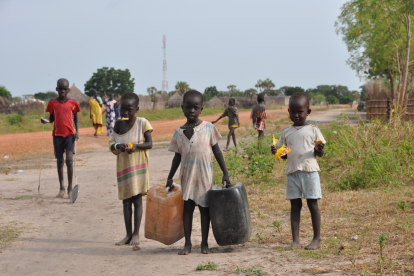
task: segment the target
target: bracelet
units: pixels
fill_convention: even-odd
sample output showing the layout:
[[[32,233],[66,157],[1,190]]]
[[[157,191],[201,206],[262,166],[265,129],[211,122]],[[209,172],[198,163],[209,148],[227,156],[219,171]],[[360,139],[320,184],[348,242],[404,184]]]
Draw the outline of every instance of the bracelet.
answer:
[[[118,143],[115,143],[114,148],[116,151],[117,149],[117,147]]]

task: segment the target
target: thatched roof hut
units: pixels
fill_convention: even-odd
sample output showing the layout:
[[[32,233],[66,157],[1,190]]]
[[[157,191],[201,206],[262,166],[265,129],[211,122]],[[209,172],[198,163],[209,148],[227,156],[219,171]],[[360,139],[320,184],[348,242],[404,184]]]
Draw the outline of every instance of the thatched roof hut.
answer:
[[[177,107],[181,107],[183,103],[183,97],[177,92],[169,98],[167,102],[166,107],[172,108]]]
[[[152,108],[151,98],[152,97],[148,96],[139,95],[139,110],[143,111],[144,110],[151,110]]]
[[[207,102],[205,104],[206,107],[212,108],[216,108],[216,107],[220,108],[224,108],[225,105],[224,104],[217,96],[215,96]]]
[[[70,90],[68,94],[68,98],[69,98],[73,99],[77,101],[79,105],[81,104],[88,103],[89,99],[89,97],[84,94],[73,84],[70,88]]]

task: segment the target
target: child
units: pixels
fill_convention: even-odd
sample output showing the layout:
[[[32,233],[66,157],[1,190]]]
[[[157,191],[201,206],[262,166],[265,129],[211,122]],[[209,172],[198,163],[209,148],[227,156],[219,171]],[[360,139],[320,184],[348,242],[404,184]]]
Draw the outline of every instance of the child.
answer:
[[[208,247],[208,237],[210,220],[207,195],[207,191],[211,188],[213,177],[213,168],[211,158],[211,153],[213,153],[223,173],[222,183],[226,182],[230,186],[229,177],[222,153],[219,147],[218,142],[221,136],[217,129],[210,123],[200,120],[199,117],[203,109],[203,96],[199,91],[191,90],[184,94],[182,109],[187,120],[186,124],[176,130],[171,141],[168,150],[175,153],[166,186],[172,188],[174,174],[181,163],[180,177],[184,204],[184,214],[183,221],[184,225],[185,243],[184,249],[177,254],[182,255],[188,255],[191,251],[191,238],[193,214],[196,205],[198,205],[201,216],[201,225],[202,235],[201,252],[204,254],[213,253]]]
[[[79,123],[77,113],[80,112],[80,107],[76,101],[68,98],[67,95],[69,92],[69,80],[62,78],[57,81],[56,91],[58,92],[58,98],[49,101],[46,111],[50,113],[49,122],[54,124],[54,128],[52,133],[53,137],[54,152],[57,160],[57,168],[60,186],[60,190],[56,198],[63,198],[65,195],[65,190],[63,178],[63,167],[65,162],[63,157],[63,153],[66,152],[66,160],[68,180],[68,186],[67,193],[69,199],[72,191],[73,167],[73,154],[75,154],[75,146],[74,148],[75,140],[79,140],[79,131],[78,133]],[[41,121],[43,124],[47,123],[47,119],[42,118]],[[73,125],[73,121],[76,129],[76,133],[74,132]]]
[[[117,245],[124,245],[126,244],[135,245],[139,244],[139,229],[141,221],[143,209],[142,202],[142,195],[146,195],[149,188],[148,159],[148,150],[152,148],[152,140],[151,133],[153,129],[149,122],[144,118],[140,118],[135,116],[139,109],[139,97],[134,93],[125,93],[121,99],[121,111],[122,120],[117,120],[109,141],[109,147],[112,152],[117,155],[117,171],[118,193],[119,199],[123,201],[123,209],[126,231],[126,237],[115,244]],[[134,230],[132,233],[132,203],[135,209],[134,218]],[[133,148],[127,145],[132,142]]]
[[[251,116],[250,116],[253,122],[253,126],[258,132],[258,138],[259,140],[263,139],[264,134],[264,130],[266,130],[265,121],[263,120],[267,119],[267,115],[266,108],[264,104],[264,94],[262,93],[257,96],[257,102],[259,103],[252,108]]]
[[[293,125],[283,130],[281,137],[276,146],[281,148],[283,144],[292,149],[287,155],[281,158],[288,159],[288,166],[285,172],[287,174],[286,183],[286,188],[287,198],[291,203],[291,223],[293,242],[290,248],[301,248],[299,241],[299,236],[300,214],[302,206],[302,194],[306,199],[311,215],[314,234],[313,241],[304,249],[312,250],[320,248],[321,240],[320,234],[321,222],[321,218],[317,200],[322,198],[319,175],[319,166],[316,160],[316,156],[321,157],[324,155],[324,145],[326,142],[318,127],[306,123],[306,118],[312,112],[309,108],[309,97],[304,93],[294,93],[290,99],[288,112]],[[276,154],[276,147],[271,146],[272,154]]]
[[[99,93],[95,89],[94,93],[94,97],[93,97],[89,100],[90,110],[90,118],[92,119],[92,123],[95,130],[94,137],[97,138],[102,132],[103,134],[102,121],[102,105],[103,103],[101,97],[99,97]]]
[[[236,128],[240,127],[238,112],[237,106],[236,108],[235,105],[235,99],[230,97],[229,102],[229,106],[224,112],[217,120],[212,122],[212,124],[214,124],[218,121],[224,117],[228,116],[229,118],[228,126],[229,128],[229,132],[227,141],[226,150],[228,149],[230,143],[230,139],[232,136],[233,140],[234,146],[237,147],[235,132]]]

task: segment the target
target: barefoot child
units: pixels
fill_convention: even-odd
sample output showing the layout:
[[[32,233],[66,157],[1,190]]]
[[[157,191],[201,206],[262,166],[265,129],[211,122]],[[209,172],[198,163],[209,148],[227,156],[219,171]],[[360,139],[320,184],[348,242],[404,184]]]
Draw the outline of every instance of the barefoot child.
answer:
[[[264,94],[262,93],[257,96],[257,100],[258,104],[253,107],[252,111],[250,116],[253,122],[253,126],[258,132],[258,138],[259,140],[263,139],[264,131],[266,128],[265,123],[265,119],[267,119],[267,116],[266,107],[264,103]]]
[[[109,147],[112,152],[117,155],[117,173],[118,191],[119,199],[123,201],[123,209],[126,232],[126,237],[115,244],[117,245],[124,245],[126,244],[135,245],[139,244],[139,229],[141,221],[143,209],[142,202],[142,196],[146,194],[149,188],[148,159],[148,150],[152,148],[152,140],[151,133],[153,129],[149,122],[144,118],[140,118],[135,116],[139,109],[139,97],[134,93],[125,93],[121,99],[121,107],[120,112],[123,120],[117,120],[109,141]],[[132,205],[134,205],[134,231],[132,231]],[[132,143],[132,148],[128,145]]]
[[[309,108],[309,97],[304,93],[294,93],[290,99],[288,112],[293,125],[283,130],[281,137],[276,146],[271,147],[272,153],[275,154],[277,149],[285,145],[292,150],[283,158],[288,160],[288,166],[285,172],[287,174],[286,183],[286,188],[287,198],[291,203],[291,223],[293,242],[290,248],[301,248],[299,241],[299,236],[300,214],[302,206],[302,196],[307,199],[307,204],[311,214],[314,236],[312,242],[304,248],[311,250],[320,248],[321,240],[320,232],[321,224],[321,217],[317,200],[322,198],[319,175],[320,170],[315,156],[322,157],[324,154],[324,148],[325,140],[318,127],[306,123],[306,118],[312,112]]]
[[[229,146],[231,137],[233,138],[233,142],[235,147],[237,147],[235,132],[236,128],[240,127],[238,112],[237,106],[236,108],[235,105],[235,99],[230,97],[229,102],[229,106],[224,112],[217,120],[212,122],[212,124],[214,124],[224,117],[228,116],[229,118],[228,125],[229,129],[229,133],[227,138],[227,142],[226,149],[227,150]]]
[[[75,140],[79,139],[78,125],[79,126],[77,114],[80,110],[78,103],[74,100],[68,98],[67,95],[69,92],[69,81],[63,78],[62,78],[57,81],[56,91],[58,92],[58,98],[50,100],[46,110],[50,115],[49,120],[42,118],[41,121],[44,124],[48,122],[54,123],[54,128],[52,133],[53,137],[54,152],[57,160],[57,168],[60,186],[60,190],[56,198],[63,198],[65,195],[65,190],[63,176],[63,168],[65,161],[63,157],[63,153],[66,152],[66,161],[68,180],[68,186],[67,193],[69,199],[72,191],[73,167],[73,154],[75,154]],[[76,129],[76,133],[74,132],[73,125],[73,121]]]
[[[168,150],[175,153],[166,186],[171,187],[173,183],[173,177],[181,162],[180,178],[184,203],[184,214],[183,221],[184,225],[185,243],[184,249],[179,252],[180,255],[188,255],[191,251],[191,238],[193,214],[196,205],[198,205],[201,216],[201,225],[202,235],[201,252],[204,254],[213,253],[208,247],[208,237],[210,222],[209,210],[208,206],[207,191],[211,188],[213,177],[213,170],[211,158],[211,153],[213,153],[223,172],[222,182],[230,183],[228,174],[222,153],[219,147],[218,142],[221,136],[217,129],[210,123],[203,121],[198,118],[203,109],[203,96],[199,91],[192,90],[185,93],[184,96],[182,109],[187,120],[186,124],[176,130],[171,141]]]

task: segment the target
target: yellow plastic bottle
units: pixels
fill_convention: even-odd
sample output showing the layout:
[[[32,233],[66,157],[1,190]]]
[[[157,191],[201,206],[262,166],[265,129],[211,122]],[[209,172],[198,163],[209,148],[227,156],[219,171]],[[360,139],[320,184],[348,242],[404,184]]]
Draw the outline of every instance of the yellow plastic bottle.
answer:
[[[181,189],[181,185],[174,184],[174,188],[173,191],[166,192],[166,188],[165,183],[161,183],[155,185],[150,188],[147,195],[146,204],[145,234],[145,238],[152,239],[168,245],[172,244],[184,237],[183,218],[184,209]]]

